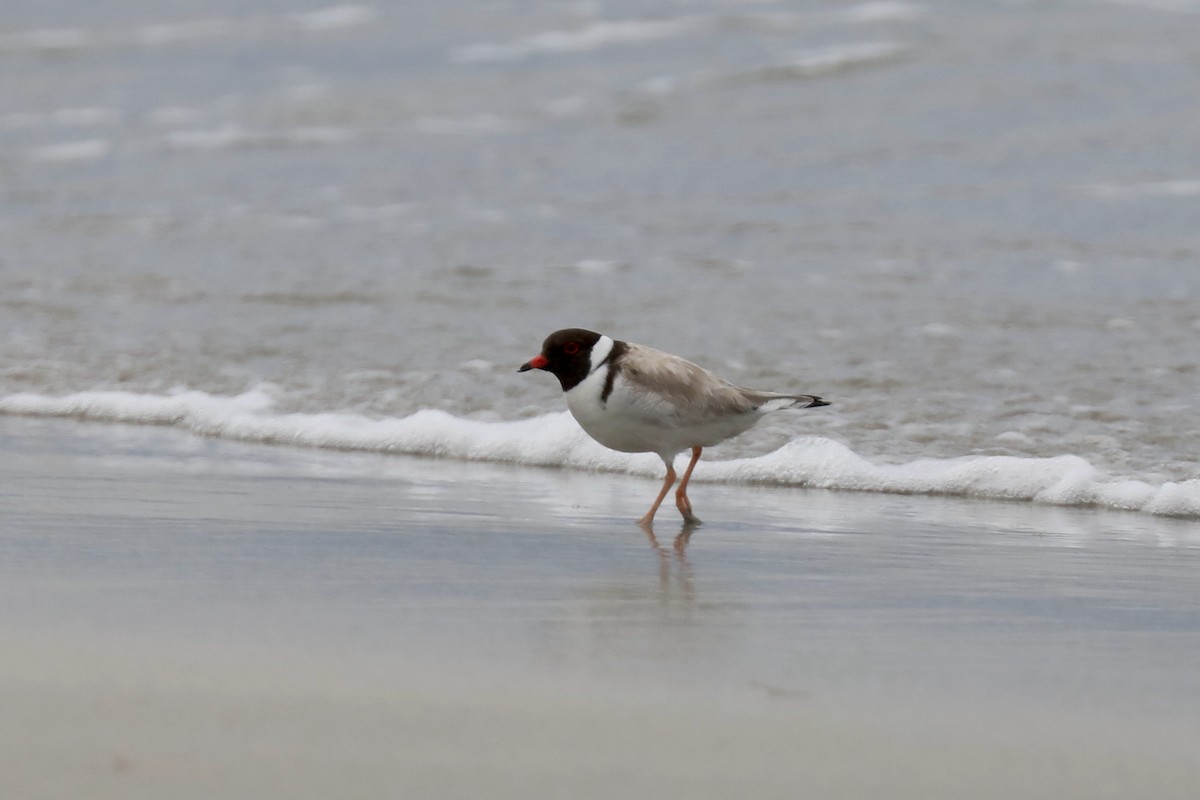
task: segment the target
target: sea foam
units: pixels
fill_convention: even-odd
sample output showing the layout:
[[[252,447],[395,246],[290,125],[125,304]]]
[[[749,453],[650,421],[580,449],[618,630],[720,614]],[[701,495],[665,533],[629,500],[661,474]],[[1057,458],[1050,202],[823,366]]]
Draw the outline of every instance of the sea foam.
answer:
[[[151,22],[132,27],[56,28],[0,30],[0,52],[52,54],[115,48],[144,47],[157,48],[220,38],[260,38],[295,31],[306,34],[333,32],[368,26],[378,17],[373,6],[344,4],[310,10],[302,13],[176,20],[165,22]]]
[[[621,454],[604,448],[586,436],[566,411],[501,423],[461,418],[439,410],[425,409],[403,418],[374,418],[347,412],[279,413],[269,392],[259,388],[231,398],[186,390],[158,396],[117,391],[91,391],[59,396],[16,394],[0,397],[0,413],[179,427],[201,436],[304,447],[376,452],[612,472],[660,477],[663,465],[653,454]],[[801,437],[763,456],[723,461],[702,461],[695,472],[695,481],[751,483],[854,491],[951,496],[1020,501],[1054,505],[1095,507],[1200,519],[1200,479],[1166,483],[1109,477],[1080,456],[1066,455],[1045,458],[986,456],[917,460],[902,464],[878,464],[859,455],[840,442],[820,437]]]
[[[670,20],[630,20],[596,21],[576,30],[552,30],[539,33],[506,43],[483,43],[457,48],[451,52],[451,59],[458,62],[481,62],[518,61],[534,55],[588,52],[608,45],[650,42],[678,36],[695,29],[698,20],[689,18]]]

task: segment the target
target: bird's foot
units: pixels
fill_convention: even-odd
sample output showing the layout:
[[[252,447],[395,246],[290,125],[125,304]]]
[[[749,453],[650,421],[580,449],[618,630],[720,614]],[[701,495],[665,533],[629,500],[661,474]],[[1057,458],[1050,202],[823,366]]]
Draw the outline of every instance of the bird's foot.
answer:
[[[694,515],[690,501],[686,495],[682,494],[676,494],[676,505],[683,518],[685,526],[693,526],[702,524],[702,521]]]

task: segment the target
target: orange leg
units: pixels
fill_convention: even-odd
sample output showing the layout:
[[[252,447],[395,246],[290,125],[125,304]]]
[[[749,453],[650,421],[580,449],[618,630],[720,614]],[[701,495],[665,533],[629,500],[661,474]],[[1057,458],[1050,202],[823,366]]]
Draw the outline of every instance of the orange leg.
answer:
[[[702,521],[693,514],[690,501],[686,494],[687,486],[693,471],[702,453],[702,447],[696,445],[692,450],[692,457],[676,492],[676,504],[683,517],[686,524],[698,524]]]
[[[647,513],[639,520],[639,524],[646,526],[651,525],[655,515],[664,498],[676,479],[676,474],[671,464],[667,464],[667,472],[661,490],[653,504]]]

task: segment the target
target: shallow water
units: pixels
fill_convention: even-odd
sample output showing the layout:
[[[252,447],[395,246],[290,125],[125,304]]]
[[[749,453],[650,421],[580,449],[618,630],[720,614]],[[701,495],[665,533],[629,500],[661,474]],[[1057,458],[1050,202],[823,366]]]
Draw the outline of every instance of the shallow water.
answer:
[[[452,15],[405,5],[315,7],[291,2],[175,4],[114,0],[98,4],[25,4],[0,33],[0,235],[6,243],[0,264],[0,399],[123,389],[153,402],[181,387],[221,398],[262,392],[269,426],[280,412],[347,412],[386,422],[427,408],[482,421],[529,419],[562,408],[551,379],[511,374],[555,327],[583,325],[682,354],[745,386],[819,393],[835,403],[818,413],[777,417],[713,453],[719,458],[761,455],[801,436],[829,437],[877,466],[967,456],[1078,456],[1098,473],[1087,486],[1124,478],[1184,495],[1167,512],[1200,514],[1196,344],[1200,329],[1200,177],[1193,154],[1200,151],[1199,6],[1189,2],[906,3],[461,3]],[[1030,494],[1055,502],[1160,508],[1087,492],[1067,498],[1051,480]],[[847,488],[848,479],[810,459],[806,483]],[[480,433],[458,457],[509,458]],[[73,415],[133,419],[136,399],[117,412]],[[51,401],[3,406],[53,414]],[[373,449],[421,450],[376,439]],[[1017,479],[981,494],[1005,497]],[[971,494],[945,482],[927,491]]]
[[[630,790],[662,797],[793,797],[798,784],[838,797],[949,798],[1193,796],[1200,769],[1193,752],[1200,718],[1200,613],[1194,599],[1200,535],[1191,521],[1011,503],[712,485],[693,490],[709,521],[684,540],[664,519],[652,541],[630,520],[642,510],[646,482],[626,477],[250,445],[149,427],[3,419],[0,459],[0,643],[7,657],[0,675],[0,761],[6,789],[19,796],[188,798],[221,795],[301,798],[395,793],[526,798],[534,785],[563,796],[610,797]]]

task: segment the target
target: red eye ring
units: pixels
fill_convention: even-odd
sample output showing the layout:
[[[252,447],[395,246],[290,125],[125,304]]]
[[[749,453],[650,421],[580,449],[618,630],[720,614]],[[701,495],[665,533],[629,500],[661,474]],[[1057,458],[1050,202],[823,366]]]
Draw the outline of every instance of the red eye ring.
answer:
[[[563,352],[568,355],[573,355],[577,354],[580,350],[580,345],[576,342],[569,342],[563,346]]]

